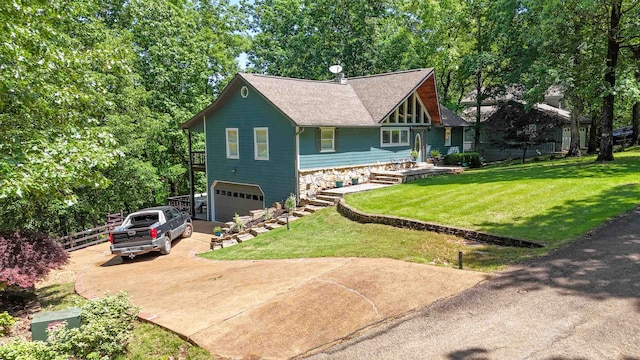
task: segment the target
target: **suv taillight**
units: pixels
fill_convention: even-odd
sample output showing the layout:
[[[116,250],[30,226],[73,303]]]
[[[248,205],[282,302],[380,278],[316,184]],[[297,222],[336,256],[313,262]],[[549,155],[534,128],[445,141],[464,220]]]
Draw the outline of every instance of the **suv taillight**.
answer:
[[[113,243],[113,234],[110,233],[109,236],[109,240],[112,245]]]
[[[156,228],[152,228],[151,230],[150,228],[150,234],[152,239],[156,239],[157,237],[157,230]]]

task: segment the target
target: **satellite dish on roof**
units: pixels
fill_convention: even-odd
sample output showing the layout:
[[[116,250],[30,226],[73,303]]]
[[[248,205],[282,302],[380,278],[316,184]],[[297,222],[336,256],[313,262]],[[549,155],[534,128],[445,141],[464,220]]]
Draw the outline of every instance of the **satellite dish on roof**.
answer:
[[[338,65],[333,65],[329,67],[329,71],[334,74],[338,74],[338,73],[342,72],[343,69],[342,66]]]

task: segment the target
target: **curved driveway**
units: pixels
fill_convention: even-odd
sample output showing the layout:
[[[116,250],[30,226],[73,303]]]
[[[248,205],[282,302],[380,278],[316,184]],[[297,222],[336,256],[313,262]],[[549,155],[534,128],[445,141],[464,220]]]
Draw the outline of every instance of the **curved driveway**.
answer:
[[[373,331],[317,355],[315,359],[587,359],[640,359],[640,208],[629,214],[613,221],[581,239],[547,257],[539,259],[489,280],[452,298],[433,305],[411,316],[378,328]]]
[[[489,276],[485,274],[385,259],[333,258],[254,261],[213,261],[197,258],[195,254],[207,250],[210,235],[195,233],[192,237],[175,243],[171,253],[166,256],[148,254],[123,263],[119,257],[110,256],[107,243],[72,253],[72,263],[85,263],[77,279],[75,291],[88,298],[124,290],[130,293],[135,304],[141,307],[142,317],[183,335],[217,355],[237,358],[255,356],[267,358],[289,358],[333,343],[371,325],[393,317],[397,317],[470,288]]]

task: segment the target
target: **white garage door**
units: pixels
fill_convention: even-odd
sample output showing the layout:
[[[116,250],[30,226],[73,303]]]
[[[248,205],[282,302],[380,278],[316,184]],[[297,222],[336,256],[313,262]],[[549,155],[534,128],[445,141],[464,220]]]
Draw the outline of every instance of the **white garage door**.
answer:
[[[249,211],[264,208],[264,194],[258,186],[254,185],[236,184],[233,183],[219,182],[214,185],[213,193],[214,197],[215,220],[224,222],[231,221],[236,213],[242,216],[249,214]]]

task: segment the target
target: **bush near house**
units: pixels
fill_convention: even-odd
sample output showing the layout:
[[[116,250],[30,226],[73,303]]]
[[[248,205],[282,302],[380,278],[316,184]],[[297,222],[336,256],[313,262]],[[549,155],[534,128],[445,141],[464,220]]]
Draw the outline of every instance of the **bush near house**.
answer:
[[[474,152],[467,153],[455,153],[445,156],[444,161],[444,165],[458,165],[463,163],[467,163],[471,168],[478,168],[482,166],[481,158],[479,154]]]

